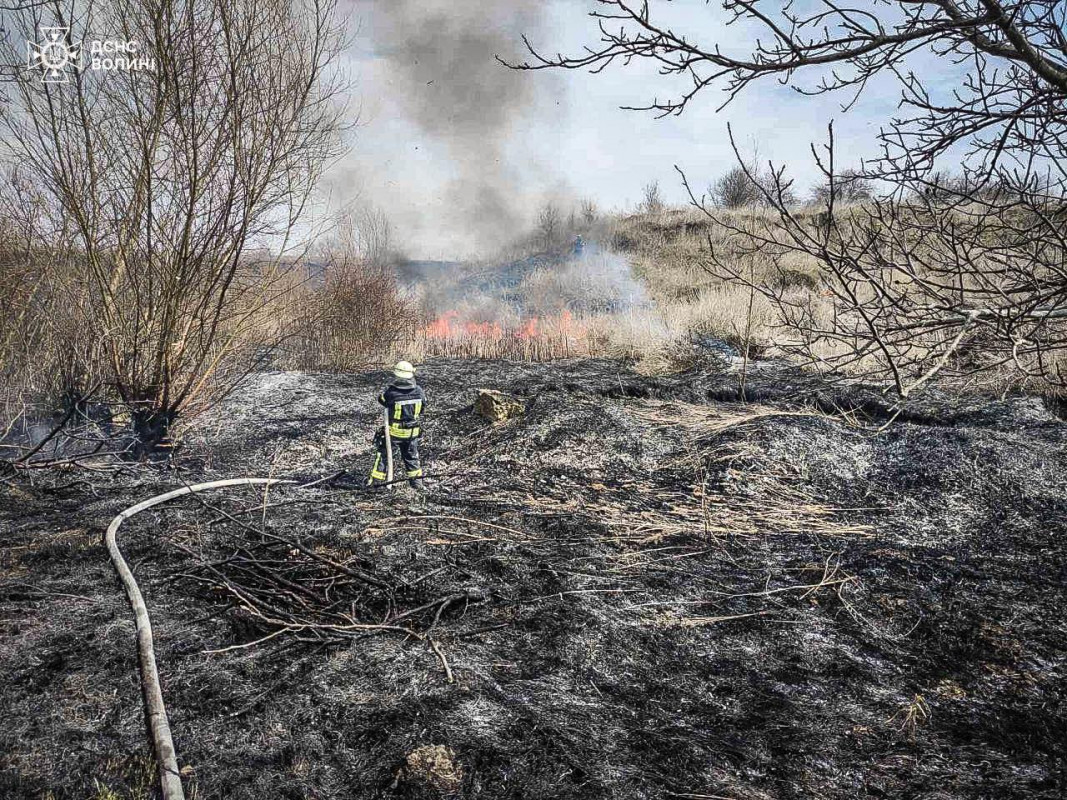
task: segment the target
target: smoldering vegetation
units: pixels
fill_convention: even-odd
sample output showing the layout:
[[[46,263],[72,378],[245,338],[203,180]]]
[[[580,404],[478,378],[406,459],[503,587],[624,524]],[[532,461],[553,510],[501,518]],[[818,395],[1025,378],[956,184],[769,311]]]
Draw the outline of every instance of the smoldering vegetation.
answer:
[[[440,262],[414,261],[403,257],[403,236],[379,209],[368,208],[347,213],[314,246],[289,256],[249,250],[218,275],[203,267],[203,293],[193,298],[182,292],[183,273],[167,265],[127,274],[127,291],[101,285],[88,253],[24,215],[0,224],[0,282],[8,291],[0,303],[4,332],[0,340],[0,457],[22,461],[56,426],[83,425],[77,436],[49,437],[48,458],[72,457],[95,449],[139,458],[169,438],[171,426],[179,427],[229,393],[248,371],[267,367],[335,371],[359,370],[382,361],[452,355],[539,360],[586,355],[634,356],[664,343],[650,332],[659,325],[646,289],[636,274],[631,256],[614,248],[607,219],[590,207],[564,212],[549,203],[512,236],[509,246],[477,260]],[[20,183],[0,183],[0,200],[9,211],[21,200],[43,200]],[[167,285],[169,307],[161,310],[148,289]],[[215,309],[217,320],[196,316],[189,307],[195,303]],[[586,244],[576,252],[575,241],[584,235]],[[103,326],[109,316],[120,321]]]
[[[419,279],[409,284],[421,317],[427,321],[420,330],[417,348],[426,356],[504,357],[530,361],[604,354],[625,344],[619,328],[638,317],[646,318],[653,306],[644,287],[635,277],[629,258],[592,242],[579,252],[546,252],[500,263],[467,263],[438,273],[431,279]]]
[[[551,365],[445,360],[421,370],[433,403],[424,450],[437,488],[428,496],[316,488],[211,494],[138,517],[122,535],[152,611],[164,689],[187,786],[197,797],[823,797],[886,796],[1052,798],[1062,793],[1064,590],[1064,427],[1048,407],[1033,398],[967,399],[934,393],[882,432],[893,411],[876,391],[831,386],[779,364],[757,364],[741,404],[736,377],[713,361],[675,376],[645,377],[610,361],[584,359]],[[4,630],[0,698],[3,796],[148,796],[153,779],[145,738],[128,611],[112,580],[98,533],[121,507],[180,483],[249,473],[313,477],[339,468],[368,469],[374,395],[384,374],[263,373],[206,419],[165,472],[138,466],[92,476],[48,473],[2,485]],[[506,389],[523,402],[525,414],[494,426],[471,412],[479,386]]]

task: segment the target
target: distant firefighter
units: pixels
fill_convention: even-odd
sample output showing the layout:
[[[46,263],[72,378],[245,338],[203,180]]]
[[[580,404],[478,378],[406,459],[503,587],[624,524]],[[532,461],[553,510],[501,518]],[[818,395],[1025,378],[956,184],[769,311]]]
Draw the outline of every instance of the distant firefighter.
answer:
[[[573,256],[579,257],[583,254],[585,245],[581,234],[577,235],[573,244],[572,250]]]
[[[418,447],[418,440],[422,432],[420,418],[426,403],[425,392],[415,381],[415,368],[408,361],[399,361],[393,371],[394,379],[377,400],[388,411],[388,446],[385,425],[378,429],[374,440],[377,450],[376,458],[368,482],[372,486],[385,482],[387,478],[386,465],[390,455],[387,448],[395,445],[399,450],[405,469],[405,474],[411,486],[420,491],[424,489]]]

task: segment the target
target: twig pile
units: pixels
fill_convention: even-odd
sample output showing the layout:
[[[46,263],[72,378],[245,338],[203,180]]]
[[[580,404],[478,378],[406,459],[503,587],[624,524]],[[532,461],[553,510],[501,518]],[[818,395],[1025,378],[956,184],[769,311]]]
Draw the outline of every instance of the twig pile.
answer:
[[[440,662],[448,682],[454,681],[450,664],[439,642],[431,636],[449,607],[485,602],[487,595],[479,589],[464,589],[403,608],[400,601],[415,597],[415,587],[421,580],[408,581],[396,576],[378,576],[364,567],[355,556],[339,554],[321,546],[313,548],[268,529],[265,511],[272,505],[288,505],[284,502],[229,512],[198,497],[201,506],[216,514],[210,526],[221,523],[237,530],[229,538],[220,532],[210,551],[228,550],[227,556],[211,558],[201,536],[184,541],[172,537],[171,544],[194,560],[194,564],[170,575],[168,581],[187,580],[199,587],[199,593],[217,605],[208,619],[226,614],[247,641],[204,651],[212,654],[248,649],[283,636],[297,642],[323,646],[386,633],[402,635],[426,643]],[[265,513],[260,526],[249,524],[239,517],[252,511]]]

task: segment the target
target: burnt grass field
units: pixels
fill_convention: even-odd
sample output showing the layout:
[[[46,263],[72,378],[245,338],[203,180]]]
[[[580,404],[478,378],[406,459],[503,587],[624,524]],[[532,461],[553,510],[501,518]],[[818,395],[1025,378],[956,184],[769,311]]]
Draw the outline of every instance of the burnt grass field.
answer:
[[[216,491],[144,512],[118,534],[152,613],[161,678],[188,795],[197,798],[1067,798],[1067,709],[1064,698],[1067,633],[1067,460],[1063,421],[1040,397],[954,397],[933,391],[892,421],[890,405],[872,390],[831,386],[769,362],[755,365],[742,403],[737,376],[711,364],[669,377],[641,377],[615,361],[585,360],[550,364],[438,361],[419,371],[431,399],[423,451],[433,484],[428,495],[316,485]],[[286,477],[305,482],[345,467],[366,475],[383,373],[352,375],[263,373],[189,429],[171,465],[18,473],[0,486],[0,798],[141,798],[156,792],[139,687],[132,616],[101,542],[108,521],[128,505],[187,483],[243,476]],[[471,410],[479,386],[507,391],[526,402],[526,414],[493,426]]]

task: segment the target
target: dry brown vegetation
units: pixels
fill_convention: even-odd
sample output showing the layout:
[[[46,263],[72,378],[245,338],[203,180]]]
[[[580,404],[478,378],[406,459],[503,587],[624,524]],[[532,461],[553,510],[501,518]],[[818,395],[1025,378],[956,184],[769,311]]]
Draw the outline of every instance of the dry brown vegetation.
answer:
[[[1054,345],[1028,341],[1022,334],[1014,348],[1004,330],[964,330],[966,338],[958,341],[959,329],[925,321],[926,309],[936,301],[928,287],[941,285],[942,272],[952,271],[952,283],[941,302],[947,306],[962,292],[993,292],[991,275],[999,263],[999,275],[1021,274],[1027,269],[1012,258],[1013,232],[1026,229],[1028,210],[1019,208],[1012,219],[1013,230],[989,221],[985,208],[949,203],[942,207],[927,197],[910,207],[908,224],[897,225],[897,217],[880,217],[877,202],[836,204],[831,237],[838,242],[879,241],[883,250],[904,253],[909,267],[886,272],[885,282],[851,280],[802,247],[782,244],[792,228],[817,238],[830,222],[824,206],[789,207],[787,219],[775,208],[716,209],[711,212],[696,207],[618,217],[608,233],[615,246],[632,258],[634,270],[648,290],[664,333],[661,339],[675,347],[709,335],[755,354],[785,357],[827,372],[881,377],[893,384],[885,365],[912,365],[911,382],[921,388],[926,376],[943,378],[962,388],[974,386],[1002,392],[1016,387],[1050,394],[1062,391],[1063,357]],[[865,307],[874,311],[888,290],[900,310],[899,328],[891,358],[886,358],[857,321]],[[972,226],[971,249],[963,253],[946,249],[950,243],[941,232],[951,229],[957,240]],[[1039,321],[1054,343],[1062,325],[1054,315]],[[911,329],[931,326],[931,334],[919,337]]]
[[[615,246],[632,258],[635,273],[650,292],[661,333],[648,344],[653,347],[682,348],[711,337],[734,347],[738,352],[773,353],[776,339],[780,334],[772,305],[740,283],[723,280],[708,269],[708,257],[712,249],[727,253],[735,248],[730,232],[695,208],[675,208],[656,214],[625,215],[617,219],[610,233]],[[737,254],[738,266],[757,282],[780,287],[794,295],[819,302],[822,290],[820,266],[812,259],[796,258],[787,270],[777,269],[771,261],[754,254]],[[772,212],[754,208],[724,210],[720,213],[741,224],[770,219]]]
[[[289,368],[350,372],[404,357],[417,361],[437,357],[480,358],[537,361],[594,356],[621,358],[646,374],[665,374],[687,368],[708,348],[741,357],[786,356],[799,330],[766,295],[771,292],[825,320],[833,316],[835,304],[829,276],[818,260],[803,254],[750,249],[736,233],[779,225],[775,211],[761,208],[719,210],[714,220],[695,207],[596,216],[582,225],[590,252],[578,259],[567,253],[529,258],[506,265],[489,262],[457,266],[442,277],[411,290],[397,281],[388,226],[379,215],[366,214],[343,221],[324,248],[303,261],[285,262],[273,273],[249,259],[239,277],[262,296],[263,284],[275,287],[270,302],[260,306],[243,338],[243,364],[269,362]],[[106,371],[92,340],[80,335],[86,316],[96,312],[90,296],[79,292],[78,253],[31,248],[10,231],[5,239],[4,282],[11,287],[0,310],[7,322],[0,355],[8,389],[6,419],[17,417],[21,399],[36,397],[54,408],[90,388]],[[728,261],[744,281],[717,274],[711,256]],[[792,212],[811,226],[820,224],[820,210],[814,206]],[[46,282],[28,280],[42,259],[50,259]],[[1014,385],[1007,371],[998,378],[1000,387]]]
[[[0,233],[0,329],[0,398],[3,417],[10,420],[22,414],[27,400],[47,397],[55,401],[84,391],[95,380],[97,360],[94,341],[83,335],[81,322],[88,311],[88,301],[83,291],[76,260],[69,251],[44,247],[32,237],[7,225]]]

